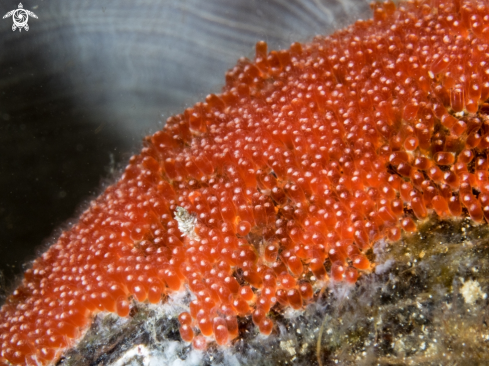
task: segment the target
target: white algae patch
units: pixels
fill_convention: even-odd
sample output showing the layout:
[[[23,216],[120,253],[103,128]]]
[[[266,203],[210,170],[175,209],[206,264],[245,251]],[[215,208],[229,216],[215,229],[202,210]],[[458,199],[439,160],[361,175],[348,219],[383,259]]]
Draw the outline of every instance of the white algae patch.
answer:
[[[471,305],[475,303],[478,299],[487,297],[486,296],[486,294],[482,292],[480,285],[478,281],[470,280],[469,280],[465,282],[460,290],[465,302],[469,305]]]
[[[203,353],[202,351],[192,350],[187,356],[185,360],[180,359],[180,357],[182,346],[181,342],[173,341],[165,342],[164,351],[154,351],[150,357],[150,361],[149,366],[161,366],[165,365],[172,366],[184,366],[199,365],[202,359]]]
[[[378,276],[379,275],[383,274],[389,270],[391,266],[395,263],[395,261],[391,259],[389,259],[383,263],[377,264],[375,268],[375,272]]]
[[[296,355],[295,344],[296,343],[292,340],[287,340],[289,341],[281,341],[280,343],[280,347],[284,350],[286,351],[292,356]]]
[[[117,361],[113,363],[113,366],[124,366],[135,365],[150,366],[150,356],[148,348],[144,345],[137,345],[132,348],[123,354]]]
[[[183,236],[188,236],[190,239],[199,240],[199,238],[195,232],[195,228],[197,221],[197,217],[189,212],[183,207],[177,206],[174,216],[176,221],[177,221],[179,230],[183,233]]]

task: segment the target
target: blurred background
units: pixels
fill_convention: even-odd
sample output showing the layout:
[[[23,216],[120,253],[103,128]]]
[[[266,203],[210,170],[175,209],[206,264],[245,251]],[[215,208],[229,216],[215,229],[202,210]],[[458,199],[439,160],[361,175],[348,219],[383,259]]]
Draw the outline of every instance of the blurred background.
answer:
[[[24,269],[55,240],[61,231],[71,226],[90,200],[100,194],[106,186],[116,180],[129,157],[140,149],[142,137],[161,129],[166,118],[203,99],[209,93],[219,93],[224,82],[224,74],[242,56],[254,58],[254,44],[261,39],[269,43],[269,50],[288,48],[293,41],[305,42],[318,34],[328,34],[358,19],[371,17],[366,0],[204,0],[24,0],[23,6],[37,15],[39,19],[29,18],[29,31],[12,31],[12,18],[0,19],[0,299],[17,284]],[[0,16],[18,7],[17,0],[1,0]]]

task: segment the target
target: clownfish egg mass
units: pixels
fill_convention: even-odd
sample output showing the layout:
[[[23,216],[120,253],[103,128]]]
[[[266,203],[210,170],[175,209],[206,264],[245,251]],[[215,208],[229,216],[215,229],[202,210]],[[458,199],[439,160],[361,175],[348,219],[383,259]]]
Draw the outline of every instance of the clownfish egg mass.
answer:
[[[391,1],[372,4],[373,19],[358,22],[327,37],[317,37],[308,44],[293,43],[289,49],[269,52],[265,42],[257,43],[255,60],[240,59],[235,67],[227,72],[223,91],[168,119],[165,128],[146,138],[141,153],[132,157],[121,179],[96,199],[73,226],[25,272],[23,281],[0,310],[0,365],[50,364],[78,340],[96,312],[107,311],[126,317],[130,312],[131,300],[158,304],[164,295],[189,289],[194,296],[187,311],[178,316],[181,339],[202,350],[209,341],[224,346],[239,337],[238,317],[249,317],[264,336],[274,332],[270,309],[301,309],[314,299],[315,289],[326,279],[353,284],[374,266],[369,250],[380,239],[393,242],[417,230],[417,223],[433,213],[443,218],[466,216],[479,223],[489,221],[489,114],[489,6],[486,1],[468,0],[425,1],[413,0],[394,5]]]

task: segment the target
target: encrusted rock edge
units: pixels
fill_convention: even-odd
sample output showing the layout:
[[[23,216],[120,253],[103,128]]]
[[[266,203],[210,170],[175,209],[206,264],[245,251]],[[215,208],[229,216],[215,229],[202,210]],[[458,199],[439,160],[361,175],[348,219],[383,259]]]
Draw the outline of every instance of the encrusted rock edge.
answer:
[[[419,226],[419,232],[388,245],[381,241],[377,242],[370,254],[377,264],[372,274],[362,276],[354,286],[341,283],[326,283],[324,288],[316,291],[315,300],[303,311],[273,312],[272,317],[276,324],[271,336],[262,336],[252,324],[251,316],[240,320],[240,336],[229,346],[219,346],[213,341],[206,351],[193,350],[190,344],[181,341],[177,316],[191,300],[191,295],[187,292],[165,300],[159,305],[133,303],[130,318],[121,318],[109,313],[99,313],[81,341],[64,355],[57,365],[220,365],[372,365],[414,365],[465,364],[480,365],[489,363],[489,311],[487,294],[489,290],[489,226],[474,224],[470,219],[440,220],[433,216]]]

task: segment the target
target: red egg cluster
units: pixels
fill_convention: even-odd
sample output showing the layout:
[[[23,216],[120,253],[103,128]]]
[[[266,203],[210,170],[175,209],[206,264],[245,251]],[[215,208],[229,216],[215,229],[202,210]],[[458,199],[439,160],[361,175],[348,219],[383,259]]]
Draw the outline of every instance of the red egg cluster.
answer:
[[[179,316],[181,338],[202,350],[212,338],[221,346],[239,335],[237,316],[249,316],[265,336],[274,331],[269,309],[301,308],[313,298],[316,287],[329,278],[354,284],[361,272],[368,272],[372,266],[365,254],[376,240],[397,241],[404,232],[416,231],[415,219],[425,219],[431,210],[441,217],[468,214],[477,223],[489,218],[488,148],[489,144],[489,59],[489,6],[485,0],[403,1],[397,9],[391,1],[373,4],[374,18],[303,45],[296,43],[288,50],[268,52],[264,41],[257,44],[255,62],[243,59],[226,74],[226,85],[221,95],[211,95],[182,114],[169,118],[164,129],[147,138],[141,154],[132,158],[121,179],[93,203],[72,229],[62,234],[58,242],[32,264],[20,286],[0,310],[0,365],[44,365],[56,359],[64,349],[74,344],[97,311],[107,311],[128,316],[131,296],[139,302],[160,303],[162,295],[187,288],[195,295],[188,311]]]

